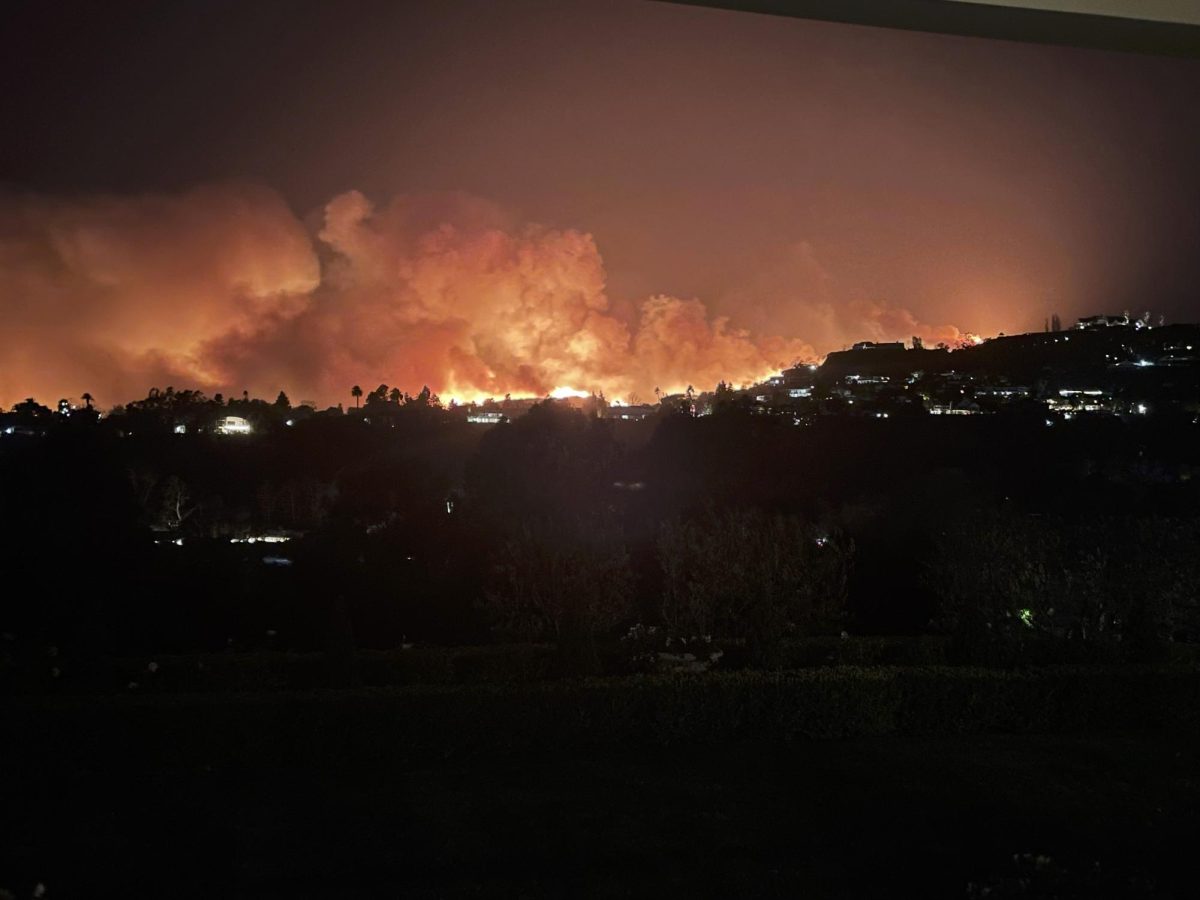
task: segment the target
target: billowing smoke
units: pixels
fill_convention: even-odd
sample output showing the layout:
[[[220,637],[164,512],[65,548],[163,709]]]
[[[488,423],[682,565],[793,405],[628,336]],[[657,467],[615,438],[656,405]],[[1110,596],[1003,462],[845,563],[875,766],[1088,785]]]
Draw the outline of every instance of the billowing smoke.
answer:
[[[72,202],[33,196],[0,195],[0,303],[4,324],[0,345],[0,402],[7,404],[30,395],[52,400],[90,392],[110,403],[143,396],[150,385],[224,385],[227,373],[214,369],[201,352],[204,339],[301,310],[321,281],[318,260],[308,233],[276,193],[258,187],[225,185],[199,188],[176,196],[102,197]]]
[[[91,392],[104,406],[134,398],[157,384],[269,396],[279,389],[326,404],[343,400],[356,382],[368,390],[381,381],[415,392],[424,384],[448,398],[546,394],[558,388],[603,392],[620,399],[730,382],[748,383],[800,360],[809,361],[851,339],[953,338],[956,329],[928,329],[906,311],[878,303],[836,304],[824,296],[777,296],[774,290],[746,298],[747,321],[765,310],[809,309],[827,320],[802,339],[785,338],[766,327],[757,336],[708,311],[700,301],[658,295],[643,300],[630,315],[617,315],[606,293],[604,263],[591,234],[521,223],[487,202],[466,196],[400,197],[378,207],[354,190],[335,197],[307,224],[296,217],[277,193],[253,185],[217,185],[170,196],[102,197],[71,201],[24,195],[0,195],[0,293],[5,325],[0,347],[0,404],[32,395],[48,400]]]
[[[831,350],[843,349],[858,341],[907,340],[918,336],[930,346],[943,342],[954,345],[965,337],[954,325],[935,326],[922,321],[908,309],[878,300],[847,295],[832,272],[822,263],[812,245],[806,241],[797,241],[785,247],[759,268],[753,276],[721,298],[724,307],[746,310],[747,325],[761,332],[803,335],[823,355]]]

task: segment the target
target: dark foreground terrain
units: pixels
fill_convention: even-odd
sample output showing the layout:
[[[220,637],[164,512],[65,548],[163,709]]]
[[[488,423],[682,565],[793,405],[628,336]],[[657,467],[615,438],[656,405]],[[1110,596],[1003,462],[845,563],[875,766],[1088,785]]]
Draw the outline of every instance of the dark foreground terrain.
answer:
[[[10,758],[0,771],[0,807],[3,811],[0,885],[17,897],[33,896],[40,881],[48,898],[64,897],[647,896],[1195,897],[1194,838],[1200,831],[1200,745],[1192,738],[1161,736],[1000,736],[974,735],[783,742],[756,740],[660,747],[386,759],[353,764],[239,762],[235,755],[209,764],[154,762],[133,750],[126,764],[105,754],[89,764],[85,747]]]

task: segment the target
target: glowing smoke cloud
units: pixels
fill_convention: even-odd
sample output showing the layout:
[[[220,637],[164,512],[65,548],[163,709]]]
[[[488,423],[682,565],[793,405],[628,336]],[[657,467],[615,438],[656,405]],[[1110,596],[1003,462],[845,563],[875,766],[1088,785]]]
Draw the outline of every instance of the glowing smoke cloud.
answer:
[[[399,198],[377,208],[355,190],[331,199],[314,228],[306,228],[274,191],[251,185],[217,185],[170,196],[102,197],[79,201],[0,195],[0,294],[7,335],[0,345],[0,403],[8,405],[28,395],[54,399],[89,391],[108,404],[142,396],[152,384],[271,396],[278,389],[331,404],[347,397],[349,385],[385,382],[413,392],[426,383],[438,394],[463,398],[600,390],[611,398],[650,397],[654,390],[710,389],[720,379],[744,384],[840,345],[753,335],[715,317],[697,300],[655,295],[643,301],[631,322],[613,313],[606,293],[604,264],[591,234],[515,222],[490,203],[466,196]],[[956,329],[928,329],[905,311],[881,304],[856,305],[846,319],[853,338],[941,337]]]

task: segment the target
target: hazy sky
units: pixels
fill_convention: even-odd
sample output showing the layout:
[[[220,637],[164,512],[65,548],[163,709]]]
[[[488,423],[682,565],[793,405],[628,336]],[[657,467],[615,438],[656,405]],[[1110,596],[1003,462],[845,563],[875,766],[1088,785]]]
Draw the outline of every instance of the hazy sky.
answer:
[[[463,235],[489,228],[540,247],[546,233],[591,236],[601,272],[580,306],[626,324],[630,349],[638,340],[642,304],[654,294],[702,302],[708,321],[728,315],[730,328],[826,352],[850,340],[912,330],[994,332],[1040,328],[1045,315],[1151,310],[1173,319],[1200,319],[1200,62],[922,34],[624,0],[316,4],[207,0],[168,4],[16,4],[3,31],[0,164],[0,300],[31,343],[52,338],[34,309],[45,286],[63,311],[80,282],[54,282],[63,268],[84,266],[83,281],[105,287],[95,302],[171,318],[169,298],[157,313],[146,294],[195,266],[159,266],[156,277],[95,271],[99,244],[136,259],[161,253],[153,218],[171,204],[170,221],[196,222],[188,192],[243,188],[272,208],[270,223],[233,242],[237,254],[284,234],[290,252],[312,235],[314,258],[247,293],[271,299],[268,311],[246,299],[245,283],[278,263],[258,260],[230,282],[242,339],[268,314],[287,322],[303,302],[275,300],[329,290],[330,258],[346,251],[315,236],[331,225],[327,203],[357,191],[379,212],[358,212],[368,232],[403,218],[404,250],[372,250],[374,261],[412,257],[427,230],[452,221]],[[125,341],[106,359],[137,377],[180,372],[212,385],[240,378],[268,390],[270,364],[293,335],[210,356],[183,340],[199,326],[186,315],[179,327]],[[390,359],[384,351],[356,351],[324,375],[285,360],[276,379],[313,390]],[[0,402],[39,387],[26,357],[1,356]],[[209,218],[178,239],[214,246],[228,206],[200,203]],[[487,336],[461,333],[453,339],[498,380],[499,363],[481,350]],[[189,358],[189,363],[146,367],[147,353]],[[402,292],[424,296],[406,268]],[[453,212],[441,213],[447,191],[456,193]],[[221,291],[206,281],[197,304]],[[136,218],[137,241],[118,230]],[[75,367],[58,390],[90,371]],[[97,353],[109,345],[80,336]]]

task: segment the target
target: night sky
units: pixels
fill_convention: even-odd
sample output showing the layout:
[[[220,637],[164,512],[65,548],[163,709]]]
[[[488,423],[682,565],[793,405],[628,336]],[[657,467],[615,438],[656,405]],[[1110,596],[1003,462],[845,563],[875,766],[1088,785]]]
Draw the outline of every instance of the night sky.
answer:
[[[1200,320],[1200,62],[804,21],[648,2],[311,3],[208,0],[167,4],[19,3],[7,6],[0,74],[8,88],[0,97],[0,306],[7,326],[0,347],[0,403],[93,393],[102,407],[143,395],[152,384],[340,401],[353,383],[432,387],[450,397],[602,389],[612,398],[755,377],[862,339],[933,339],[1040,329],[1046,316],[1148,310],[1171,321]]]

